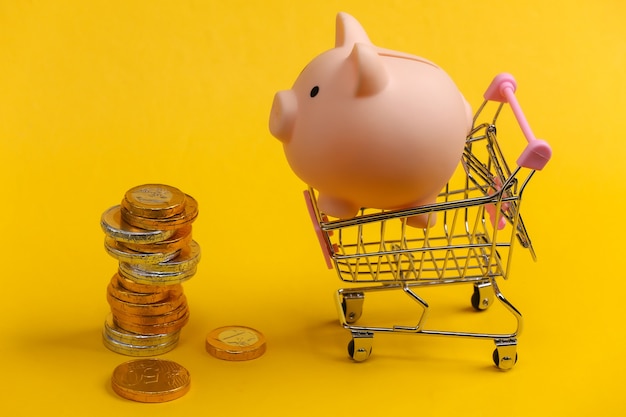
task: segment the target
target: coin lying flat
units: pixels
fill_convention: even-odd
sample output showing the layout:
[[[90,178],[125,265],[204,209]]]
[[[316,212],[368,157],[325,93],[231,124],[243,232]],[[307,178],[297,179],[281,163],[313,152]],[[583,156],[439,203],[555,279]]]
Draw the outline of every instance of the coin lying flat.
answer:
[[[147,283],[141,283],[136,281],[130,276],[123,271],[118,267],[118,280],[122,287],[129,291],[133,292],[142,293],[155,293],[162,292],[173,287],[159,284],[155,285],[150,285]],[[181,291],[183,286],[180,286]],[[122,263],[118,264],[121,265]]]
[[[113,316],[110,312],[105,320],[103,333],[109,338],[122,344],[138,347],[152,347],[171,343],[175,344],[179,338],[180,332],[161,334],[153,334],[149,335],[129,332],[119,327],[116,323]]]
[[[176,230],[146,230],[127,224],[122,218],[120,205],[116,205],[108,209],[102,214],[100,223],[102,229],[106,235],[118,241],[133,243],[151,243],[166,240],[174,234]]]
[[[153,218],[167,218],[181,213],[184,209],[186,196],[183,192],[176,188],[171,186],[160,184],[146,184],[131,188],[126,192],[121,205],[133,215],[142,217]]]
[[[176,229],[194,222],[198,215],[198,202],[189,195],[185,195],[186,200],[183,211],[170,217],[162,218],[152,218],[139,216],[132,213],[123,207],[122,206],[121,213],[122,219],[129,224],[142,229],[151,230],[169,230]]]
[[[125,287],[124,284],[127,280],[120,277],[118,272],[112,278],[107,288],[107,291],[109,295],[121,301],[136,304],[149,304],[158,302],[166,299],[172,294],[182,294],[183,290],[181,285],[161,286],[154,290],[148,290],[145,288],[135,287],[139,291],[132,291]]]
[[[170,285],[184,282],[194,275],[201,257],[201,252],[200,247],[196,242],[192,240],[188,247],[183,248],[175,258],[168,261],[155,264],[141,264],[125,262],[119,262],[119,269],[120,275],[137,283],[143,283],[149,285]]]
[[[149,253],[170,253],[179,251],[190,243],[192,238],[192,225],[187,225],[175,230],[175,233],[169,238],[162,241],[151,243],[140,243],[120,242],[119,245],[136,252]]]
[[[195,268],[199,262],[201,257],[201,250],[199,244],[192,240],[188,246],[181,249],[177,256],[167,261],[157,263],[145,264],[133,264],[134,268],[149,272],[181,272]]]
[[[107,300],[112,310],[127,314],[128,315],[149,316],[166,314],[175,310],[182,305],[186,305],[186,297],[184,293],[178,294],[170,294],[166,299],[153,303],[142,304],[136,303],[132,303],[120,300],[107,293]]]
[[[134,401],[152,403],[159,403],[174,400],[183,396],[190,390],[190,375],[187,369],[175,362],[161,359],[137,359],[122,364],[116,367],[113,373],[111,381],[113,390],[122,397]]]
[[[141,324],[134,320],[127,320],[123,317],[115,317],[115,319],[117,326],[129,332],[149,335],[160,334],[166,334],[176,332],[182,329],[187,324],[190,315],[188,309],[185,314],[180,318],[170,322],[157,324]]]
[[[189,310],[187,303],[185,303],[174,309],[165,313],[152,315],[140,315],[114,310],[112,307],[111,311],[117,321],[121,321],[134,323],[138,325],[163,325],[174,322],[179,319],[188,314]]]
[[[119,341],[109,335],[105,332],[103,332],[103,344],[110,350],[116,353],[136,357],[155,356],[164,354],[174,349],[177,345],[178,341],[178,337],[173,338],[173,339],[163,343],[152,345],[136,345]]]
[[[157,264],[162,262],[166,262],[176,257],[179,253],[180,249],[167,253],[146,253],[134,251],[123,246],[123,244],[107,236],[104,244],[106,252],[120,262],[127,262],[137,264]]]
[[[183,283],[194,276],[197,271],[197,266],[190,269],[176,272],[169,272],[151,271],[143,269],[127,263],[119,263],[119,272],[122,277],[139,285],[146,285],[151,287],[162,286],[169,286]]]
[[[254,359],[263,355],[266,350],[266,345],[265,338],[261,333],[254,329],[243,326],[226,326],[215,329],[208,334],[206,340],[206,350],[213,356],[220,359],[231,361],[241,361]]]

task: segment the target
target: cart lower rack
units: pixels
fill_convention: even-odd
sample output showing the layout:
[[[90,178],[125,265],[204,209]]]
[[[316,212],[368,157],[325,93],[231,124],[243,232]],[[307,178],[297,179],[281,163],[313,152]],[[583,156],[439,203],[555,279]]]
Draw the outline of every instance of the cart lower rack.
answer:
[[[448,183],[434,204],[405,210],[389,211],[362,209],[358,216],[344,220],[330,220],[318,209],[315,189],[305,190],[305,197],[328,267],[335,269],[342,281],[355,284],[337,291],[336,299],[341,325],[351,332],[352,337],[347,350],[354,361],[363,361],[370,357],[374,333],[392,332],[487,339],[496,342],[493,357],[496,366],[502,370],[512,368],[517,361],[517,339],[522,329],[522,315],[504,296],[498,287],[497,278],[508,279],[514,244],[519,244],[535,257],[531,242],[520,213],[523,191],[535,172],[542,169],[551,157],[551,149],[546,142],[535,138],[514,95],[516,83],[510,74],[500,74],[494,79],[484,95],[485,100],[474,117],[474,126],[467,138],[460,170]],[[515,318],[517,325],[513,331],[501,334],[430,329],[427,325],[430,309],[428,304],[416,291],[417,287],[466,283],[473,284],[472,306],[477,310],[484,310],[497,301]],[[417,303],[421,312],[414,326],[396,325],[386,327],[358,325],[366,292],[401,290]],[[528,143],[518,159],[514,168],[510,168],[498,143],[496,123],[503,107],[508,103]],[[408,226],[405,219],[417,215],[437,216],[437,223],[432,228],[420,229]],[[496,107],[491,118],[485,116],[489,107]]]

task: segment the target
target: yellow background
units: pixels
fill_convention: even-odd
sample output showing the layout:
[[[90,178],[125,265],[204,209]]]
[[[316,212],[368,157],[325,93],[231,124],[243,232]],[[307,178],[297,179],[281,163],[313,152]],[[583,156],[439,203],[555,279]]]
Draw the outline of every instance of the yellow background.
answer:
[[[622,1],[327,1],[5,1],[0,1],[0,144],[2,293],[0,407],[3,415],[295,415],[468,415],[624,415],[625,358],[623,249],[626,133],[626,8]],[[506,70],[518,80],[518,97],[536,134],[553,145],[554,160],[529,183],[523,212],[539,257],[537,264],[518,247],[510,279],[501,285],[504,292],[524,314],[526,327],[519,340],[519,362],[511,372],[499,372],[491,363],[492,342],[400,335],[376,335],[371,359],[354,364],[345,353],[349,335],[338,323],[332,295],[341,284],[334,272],[325,268],[301,197],[304,186],[288,168],[279,143],[268,133],[267,120],[274,92],[290,87],[305,63],[333,45],[335,13],[343,9],[358,18],[375,44],[428,57],[447,70],[475,108],[493,75]],[[128,359],[104,349],[99,336],[108,310],[104,292],[117,263],[104,252],[99,217],[106,208],[118,203],[127,189],[150,181],[174,185],[198,199],[201,211],[193,232],[204,253],[197,275],[184,286],[193,313],[177,348],[163,357],[182,363],[192,374],[192,391],[172,403],[145,405],[118,398],[110,389],[109,379],[114,367]],[[204,352],[204,337],[211,329],[228,324],[249,325],[265,333],[269,350],[261,359],[243,363],[219,361]],[[448,323],[461,326],[466,318],[508,323],[493,311],[475,318],[468,307],[471,288],[454,286],[433,295],[454,318]]]

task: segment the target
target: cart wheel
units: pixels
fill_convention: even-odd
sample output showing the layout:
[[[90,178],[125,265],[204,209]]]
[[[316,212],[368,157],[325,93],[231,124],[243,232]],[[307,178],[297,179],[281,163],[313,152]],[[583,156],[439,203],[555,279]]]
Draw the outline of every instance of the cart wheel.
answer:
[[[479,311],[483,311],[490,307],[494,300],[493,291],[491,288],[491,283],[485,284],[475,284],[474,287],[473,293],[471,297],[471,304],[475,310]]]
[[[361,317],[362,313],[364,299],[364,295],[361,291],[356,293],[347,293],[343,294],[341,303],[343,312],[347,323],[350,324],[354,323]]]
[[[505,347],[497,347],[493,352],[492,356],[494,363],[499,369],[504,370],[509,370],[517,363],[518,357],[516,350],[514,353],[514,357],[510,355],[511,351],[511,346],[507,346]],[[503,351],[502,360],[500,357],[500,351]],[[513,346],[512,350],[515,350],[515,346]],[[508,352],[504,352],[505,348]]]
[[[348,344],[348,351],[349,355],[354,361],[359,362],[365,361],[371,354],[372,350],[372,346],[373,334],[366,334],[359,336],[353,336],[353,338]]]

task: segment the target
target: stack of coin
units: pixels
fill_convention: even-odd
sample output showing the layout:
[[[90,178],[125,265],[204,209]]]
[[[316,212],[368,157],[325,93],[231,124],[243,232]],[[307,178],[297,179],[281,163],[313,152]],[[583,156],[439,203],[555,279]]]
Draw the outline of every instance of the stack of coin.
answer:
[[[189,319],[189,310],[181,283],[195,275],[200,257],[200,247],[192,238],[192,224],[198,214],[198,203],[190,196],[173,187],[159,184],[146,184],[127,190],[121,203],[105,211],[101,218],[101,226],[106,235],[104,244],[106,252],[119,261],[119,269],[113,276],[107,288],[107,298],[111,311],[105,322],[103,333],[104,344],[113,351],[131,356],[152,356],[168,352],[178,344],[180,332]]]

